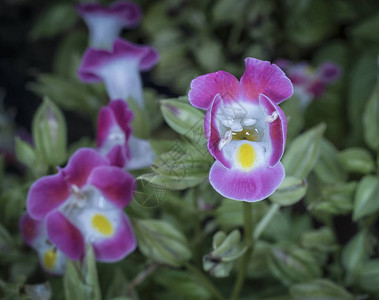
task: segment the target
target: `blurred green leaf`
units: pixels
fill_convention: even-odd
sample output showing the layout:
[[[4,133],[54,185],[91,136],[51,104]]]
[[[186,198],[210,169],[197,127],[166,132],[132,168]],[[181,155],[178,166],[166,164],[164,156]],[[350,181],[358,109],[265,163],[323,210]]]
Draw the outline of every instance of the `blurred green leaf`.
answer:
[[[355,222],[365,216],[376,213],[379,209],[379,203],[378,199],[379,191],[379,178],[374,176],[365,176],[358,184],[354,199],[353,220]]]
[[[342,164],[345,169],[349,172],[353,172],[365,174],[372,172],[374,169],[374,162],[370,153],[370,152],[363,148],[353,147],[355,148],[349,148],[345,149],[338,154],[338,159]]]
[[[28,167],[31,168],[36,164],[37,159],[37,155],[34,148],[27,142],[22,140],[18,137],[16,137],[15,140],[15,150],[17,159]]]
[[[375,293],[377,297],[379,294],[379,259],[372,259],[363,264],[358,276],[358,279],[360,287],[366,291],[373,293]]]
[[[88,295],[91,289],[84,283],[79,269],[78,263],[68,260],[66,264],[66,267],[63,279],[65,298],[67,300],[87,299],[87,295]]]
[[[167,176],[161,174],[155,173],[147,173],[137,177],[137,180],[143,180],[148,182],[155,186],[159,187],[163,189],[180,190],[196,186],[200,183],[206,178],[207,174],[188,175],[182,176],[178,176],[174,174]]]
[[[331,281],[327,279],[318,279],[305,283],[300,283],[293,285],[290,289],[291,299],[296,300],[354,300],[355,298],[347,291],[342,287]]]
[[[328,227],[323,227],[319,229],[306,232],[303,234],[300,240],[301,245],[305,248],[322,252],[330,252],[336,250],[337,248],[336,240],[333,231]]]
[[[294,176],[300,178],[306,178],[308,174],[315,166],[319,158],[321,145],[321,141],[325,128],[325,124],[320,124],[297,137],[289,146],[282,160],[282,162],[285,168],[287,176]]]
[[[75,24],[78,19],[78,16],[74,9],[73,5],[69,3],[57,3],[52,5],[43,11],[43,13],[39,16],[37,21],[34,25],[29,33],[29,37],[33,40],[44,38],[50,38],[69,29]]]
[[[379,13],[364,19],[359,23],[351,29],[350,33],[354,39],[355,39],[361,43],[364,41],[379,41],[379,37],[376,33],[377,28],[379,28]]]
[[[129,98],[127,101],[129,109],[133,112],[134,116],[132,121],[131,124],[133,131],[133,135],[134,135],[139,138],[143,139],[147,139],[149,136],[149,125],[146,113],[133,99]]]
[[[181,266],[183,264],[192,257],[186,237],[169,223],[162,220],[148,220],[134,220],[133,225],[138,241],[139,250],[147,257],[155,261],[175,267]]]
[[[296,177],[288,176],[283,181],[276,191],[270,196],[270,200],[282,206],[292,205],[301,200],[305,196],[307,188],[307,183],[304,179],[300,179]]]
[[[374,150],[378,151],[379,149],[379,108],[379,80],[378,80],[370,97],[367,103],[363,113],[363,129],[364,137],[366,144]],[[379,16],[378,19],[379,22]]]

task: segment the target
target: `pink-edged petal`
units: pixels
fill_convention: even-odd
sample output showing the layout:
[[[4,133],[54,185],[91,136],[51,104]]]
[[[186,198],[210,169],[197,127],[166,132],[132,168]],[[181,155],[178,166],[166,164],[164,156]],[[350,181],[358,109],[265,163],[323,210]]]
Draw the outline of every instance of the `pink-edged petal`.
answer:
[[[109,106],[113,112],[113,113],[118,124],[123,131],[125,135],[126,141],[128,140],[131,134],[132,130],[131,125],[130,125],[132,120],[133,120],[134,115],[132,111],[128,109],[128,107],[127,103],[123,100],[112,100],[109,104]]]
[[[110,238],[106,239],[102,239],[92,244],[93,246],[96,258],[98,261],[107,262],[112,262],[120,260],[135,250],[137,244],[135,236],[132,227],[128,218],[120,209],[119,223],[116,229],[116,233]]]
[[[210,182],[216,191],[225,197],[236,200],[251,202],[262,200],[266,198],[272,194],[282,182],[285,176],[285,171],[283,166],[280,162],[273,167],[262,166],[247,172],[236,169],[229,169],[223,166],[220,162],[216,161],[211,168],[209,178]]]
[[[206,136],[208,140],[207,146],[211,154],[226,167],[229,168],[231,167],[231,162],[226,159],[223,153],[219,148],[220,140],[221,142],[221,137],[217,127],[216,121],[216,117],[218,109],[223,105],[223,100],[220,95],[216,95],[213,101],[212,105],[209,110],[207,110],[204,121],[204,128]]]
[[[275,112],[279,115],[273,122],[269,123],[269,132],[271,148],[270,154],[269,152],[268,165],[271,167],[276,165],[279,161],[283,155],[285,146],[287,130],[287,123],[285,115],[282,109],[274,103],[267,97],[264,95],[259,95],[259,102],[264,111],[269,115],[271,115]]]
[[[127,57],[132,58],[139,61],[139,67],[141,71],[146,71],[150,69],[158,62],[159,58],[158,52],[150,46],[144,45],[137,45],[122,39],[118,38],[114,43],[113,48],[113,56],[118,57]]]
[[[33,246],[34,243],[38,237],[42,234],[43,234],[43,221],[39,221],[32,218],[27,214],[24,214],[20,219],[19,224],[20,232],[23,239],[29,246]]]
[[[293,95],[293,87],[291,82],[279,67],[267,61],[263,61],[252,58],[245,59],[246,67],[245,71],[241,79],[241,97],[247,99],[254,101],[258,101],[259,94],[263,94],[270,98],[275,103],[280,103]]]
[[[239,86],[238,80],[234,76],[227,72],[223,71],[219,71],[217,72],[208,74],[200,76],[195,79],[191,81],[191,89],[188,95],[189,102],[195,107],[203,109],[209,109],[216,95],[219,94],[224,101],[234,101],[238,98]]]
[[[79,259],[83,256],[84,250],[84,239],[82,234],[59,210],[55,210],[47,215],[46,220],[46,224],[47,234],[50,241],[57,246],[57,248],[69,258],[73,260]]]
[[[95,83],[102,82],[102,78],[100,74],[100,70],[99,69],[110,61],[111,54],[109,51],[100,49],[88,48],[85,52],[82,58],[80,68],[79,66],[78,75],[81,81],[85,83]]]
[[[102,166],[94,169],[91,173],[88,179],[88,183],[96,187],[104,196],[106,198],[113,203],[116,207],[121,208],[125,207],[132,199],[135,188],[135,184],[133,176],[119,168],[111,166]]]
[[[33,184],[30,189],[27,198],[27,210],[31,217],[35,219],[41,220],[45,217],[47,213],[56,208],[60,205],[68,198],[70,194],[68,186],[65,180],[63,172],[61,170],[56,174],[42,177]]]
[[[106,155],[106,156],[110,162],[110,165],[122,168],[124,168],[126,164],[130,159],[130,153],[128,153],[128,150],[127,145],[114,145],[109,151]]]
[[[66,182],[70,185],[77,185],[80,189],[87,181],[88,176],[89,176],[93,169],[99,166],[105,166],[109,165],[109,161],[94,150],[87,148],[81,148],[73,154],[69,161],[67,165],[62,171],[65,177]]]
[[[117,126],[117,121],[111,108],[107,106],[108,107],[103,107],[101,108],[98,116],[97,129],[97,136],[96,141],[97,147],[101,147],[104,144],[108,137],[111,131],[112,127]]]

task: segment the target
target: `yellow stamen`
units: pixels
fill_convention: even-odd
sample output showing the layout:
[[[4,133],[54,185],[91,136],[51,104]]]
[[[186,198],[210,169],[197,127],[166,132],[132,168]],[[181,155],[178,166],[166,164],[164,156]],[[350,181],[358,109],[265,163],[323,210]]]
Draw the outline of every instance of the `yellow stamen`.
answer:
[[[55,266],[57,258],[57,254],[55,250],[54,249],[50,249],[44,253],[43,259],[43,263],[45,267],[49,270],[53,269],[54,265]]]
[[[97,214],[92,217],[92,226],[100,233],[106,236],[109,236],[113,234],[114,230],[112,225],[110,221],[104,216],[100,214]]]
[[[256,153],[254,149],[250,144],[244,143],[239,148],[237,154],[237,160],[240,164],[243,169],[248,169],[252,167],[256,159]]]

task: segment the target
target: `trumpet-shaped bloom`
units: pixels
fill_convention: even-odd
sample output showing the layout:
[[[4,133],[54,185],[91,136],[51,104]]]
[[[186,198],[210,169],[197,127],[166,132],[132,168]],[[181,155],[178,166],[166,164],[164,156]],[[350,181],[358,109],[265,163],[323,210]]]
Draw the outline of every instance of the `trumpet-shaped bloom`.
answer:
[[[54,245],[70,259],[80,259],[84,252],[85,245],[88,241],[92,244],[97,260],[107,262],[120,260],[135,249],[136,245],[135,237],[129,220],[122,210],[131,200],[134,192],[134,177],[117,167],[111,166],[108,159],[102,156],[94,150],[84,148],[77,151],[71,158],[65,168],[59,169],[57,174],[43,177],[36,181],[30,188],[27,201],[28,214],[35,220],[45,220],[47,236]]]
[[[97,48],[104,48],[108,49],[112,47],[113,43],[120,33],[123,28],[131,28],[138,24],[141,18],[141,14],[139,6],[129,1],[120,1],[114,3],[108,7],[104,7],[97,3],[88,3],[80,4],[76,6],[78,12],[84,20],[89,29],[90,39],[90,46]]]
[[[144,107],[143,91],[142,86],[140,72],[148,70],[154,66],[158,60],[158,54],[154,49],[149,46],[144,46],[136,45],[121,39],[116,39],[113,45],[112,51],[90,48],[86,51],[82,60],[79,70],[79,76],[82,81],[88,83],[104,82],[106,86],[107,92],[111,100],[120,99],[127,100],[131,98],[138,103],[140,107]]]
[[[341,69],[337,64],[328,61],[323,63],[314,70],[307,62],[293,63],[285,59],[281,59],[275,62],[276,64],[283,69],[294,85],[294,90],[295,94],[299,100],[301,108],[306,108],[313,99],[320,97],[323,95],[328,85],[336,81],[341,75]]]
[[[209,178],[212,185],[219,193],[228,198],[250,202],[261,200],[272,194],[282,181],[285,175],[283,166],[280,162],[285,145],[287,125],[285,116],[278,104],[293,95],[293,85],[280,68],[266,61],[262,61],[251,58],[246,58],[246,69],[240,81],[227,72],[221,71],[200,76],[192,81],[189,96],[189,101],[193,106],[206,110],[204,127],[210,153],[217,159],[211,168]]]
[[[155,154],[152,149],[148,141],[137,138],[131,135],[132,130],[130,126],[133,117],[133,113],[129,110],[126,102],[122,100],[112,100],[108,106],[101,108],[98,119],[97,146],[100,153],[108,158],[113,165],[130,170],[151,166],[155,158]]]
[[[33,248],[37,251],[40,263],[44,270],[48,272],[56,275],[60,275],[64,273],[65,266],[66,262],[66,258],[62,252],[57,249],[57,247],[50,242],[47,236],[44,221],[38,221],[31,218],[28,214],[24,214],[21,218],[19,224],[21,235],[26,244],[27,244]]]

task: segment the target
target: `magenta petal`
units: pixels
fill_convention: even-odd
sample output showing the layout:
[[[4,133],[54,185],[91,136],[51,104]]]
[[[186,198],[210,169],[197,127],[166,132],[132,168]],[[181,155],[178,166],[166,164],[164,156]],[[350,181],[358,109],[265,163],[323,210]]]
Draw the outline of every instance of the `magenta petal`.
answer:
[[[110,165],[115,166],[122,168],[123,168],[130,159],[130,154],[129,156],[127,145],[114,145],[109,151],[106,155],[106,156],[110,162]]]
[[[282,109],[271,101],[269,98],[264,95],[259,95],[259,102],[268,115],[271,115],[275,110],[278,114],[278,118],[269,124],[269,133],[271,145],[271,153],[269,157],[268,164],[271,167],[277,164],[283,155],[285,146],[287,129],[287,123],[285,115]]]
[[[341,70],[340,66],[332,62],[324,62],[318,69],[318,74],[319,72],[320,79],[326,83],[330,83],[338,79],[341,75]]]
[[[131,125],[130,125],[134,115],[132,111],[128,109],[128,107],[127,103],[123,100],[114,100],[109,103],[109,107],[111,108],[116,119],[118,124],[125,134],[126,141],[127,140],[128,140],[131,134],[132,130]]]
[[[27,199],[27,210],[31,217],[40,220],[44,218],[46,214],[60,205],[69,197],[70,193],[62,171],[60,171],[54,175],[45,176],[36,181],[31,187],[28,194]]]
[[[43,232],[43,221],[38,221],[34,219],[31,218],[28,214],[24,214],[21,218],[19,222],[19,226],[21,235],[23,239],[29,246],[33,246],[33,244],[38,236],[40,236]]]
[[[117,231],[114,236],[108,239],[102,240],[99,242],[94,242],[93,246],[97,261],[108,262],[112,262],[120,260],[135,250],[137,242],[131,225],[129,220],[125,214],[120,210],[120,223],[118,224]]]
[[[134,178],[128,173],[119,168],[111,166],[102,166],[94,169],[88,179],[88,183],[94,186],[101,191],[101,193],[117,207],[122,208],[126,206],[132,199],[135,187]]]
[[[50,241],[57,246],[57,248],[65,254],[69,258],[73,260],[79,259],[83,256],[84,250],[84,239],[82,233],[59,211],[55,210],[47,215],[46,222],[47,234]]]
[[[220,134],[217,127],[216,120],[216,114],[219,108],[219,107],[223,105],[223,100],[220,95],[216,95],[210,108],[206,113],[204,123],[204,128],[206,136],[208,140],[207,146],[211,154],[226,167],[229,168],[231,167],[231,163],[224,156],[222,151],[218,147],[221,139]]]
[[[224,71],[219,71],[217,72],[208,74],[200,76],[195,79],[191,81],[191,90],[189,91],[188,98],[190,103],[197,108],[206,109],[210,108],[214,99],[218,93],[224,101],[234,101],[238,97],[239,89],[239,84],[237,79],[232,75]]]
[[[97,136],[96,141],[97,147],[101,147],[107,139],[112,127],[117,126],[117,122],[112,110],[110,107],[102,107],[100,110],[98,117],[97,128]]]
[[[87,148],[81,148],[73,154],[68,163],[66,167],[62,169],[62,173],[64,173],[65,179],[70,185],[75,185],[81,187],[86,183],[87,179],[91,172],[95,167],[109,165],[109,161],[94,150]]]
[[[209,178],[210,182],[216,191],[223,196],[231,199],[244,201],[253,202],[265,199],[273,193],[281,183],[283,180],[285,175],[285,171],[283,166],[280,162],[273,167],[265,167],[265,166],[246,172],[236,169],[228,169],[221,164],[220,162],[216,161],[211,168]]]
[[[254,101],[258,100],[259,94],[263,94],[270,98],[275,103],[280,103],[293,95],[293,87],[291,81],[286,76],[284,72],[277,66],[267,61],[263,61],[252,58],[248,58],[245,60],[246,66],[245,71],[241,79],[241,97]]]

